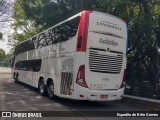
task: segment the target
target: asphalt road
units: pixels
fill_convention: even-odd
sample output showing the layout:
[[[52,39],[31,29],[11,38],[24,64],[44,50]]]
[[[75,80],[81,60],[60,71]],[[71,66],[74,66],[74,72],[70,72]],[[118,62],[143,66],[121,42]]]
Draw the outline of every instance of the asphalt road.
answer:
[[[141,109],[143,108],[136,107],[133,105],[126,105],[122,103],[114,101],[115,102],[98,102],[82,101],[68,100],[60,98],[56,98],[52,100],[47,97],[40,96],[37,90],[31,87],[24,84],[18,84],[14,83],[14,81],[11,77],[10,70],[3,70],[3,72],[2,73],[2,68],[0,68],[0,111],[58,111],[57,114],[59,114],[59,117],[49,118],[50,117],[45,118],[45,120],[51,120],[49,119],[64,120],[62,119],[75,120],[105,120],[109,119],[113,120],[118,119],[122,119],[121,117],[91,117],[93,116],[88,117],[83,115],[84,114],[79,111],[114,111],[142,111],[148,111],[145,109]],[[61,117],[61,111],[68,111],[73,114],[73,117]],[[36,118],[0,118],[0,120],[6,120],[11,119],[9,120],[17,119],[15,120],[24,119],[31,119],[35,120]],[[156,119],[158,120],[158,118],[149,118],[145,117],[137,118],[131,117],[130,119],[139,119],[144,120],[148,119],[148,120],[152,119]],[[124,117],[123,120],[127,120],[129,119],[126,117]],[[75,115],[80,117],[74,117],[74,115]],[[37,118],[43,120],[44,118]],[[95,115],[97,113],[96,112],[93,114]]]

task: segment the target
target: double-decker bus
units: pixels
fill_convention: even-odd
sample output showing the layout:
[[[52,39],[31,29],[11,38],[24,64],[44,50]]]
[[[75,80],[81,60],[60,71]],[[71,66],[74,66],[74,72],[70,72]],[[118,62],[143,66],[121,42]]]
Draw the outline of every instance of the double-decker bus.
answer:
[[[38,88],[41,95],[49,94],[47,95],[51,98],[54,98],[54,96],[58,96],[64,98],[80,100],[103,101],[107,101],[120,100],[124,92],[125,84],[126,69],[127,53],[127,29],[125,21],[119,18],[105,13],[94,11],[85,10],[46,30],[28,39],[16,46],[14,54],[13,70],[12,71],[15,82],[19,82],[19,81],[32,86]]]

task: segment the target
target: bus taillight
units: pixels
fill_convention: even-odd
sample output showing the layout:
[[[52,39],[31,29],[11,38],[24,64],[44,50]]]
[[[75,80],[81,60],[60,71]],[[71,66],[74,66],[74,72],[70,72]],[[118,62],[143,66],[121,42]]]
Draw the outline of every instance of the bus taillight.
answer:
[[[89,11],[83,11],[81,15],[81,17],[78,29],[78,33],[77,46],[77,51],[84,51],[85,53],[86,49],[86,46],[87,42],[88,32],[89,18]]]
[[[78,71],[76,83],[83,87],[89,88],[88,87],[85,80],[85,65],[81,65],[79,68],[79,71]]]
[[[123,18],[122,21],[122,22],[126,22]]]
[[[94,11],[92,10],[87,10],[90,12],[88,13],[92,13]]]
[[[124,69],[123,78],[122,83],[120,87],[121,88],[125,87],[126,83],[126,69]]]

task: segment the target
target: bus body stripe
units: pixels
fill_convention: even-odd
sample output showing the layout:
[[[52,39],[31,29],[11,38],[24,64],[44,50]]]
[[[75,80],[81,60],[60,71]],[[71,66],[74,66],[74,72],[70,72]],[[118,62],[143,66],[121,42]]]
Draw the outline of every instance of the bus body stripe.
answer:
[[[89,11],[83,11],[81,15],[81,17],[78,30],[77,46],[77,51],[84,51],[85,52],[86,51],[86,47],[87,43],[88,33],[89,19]]]

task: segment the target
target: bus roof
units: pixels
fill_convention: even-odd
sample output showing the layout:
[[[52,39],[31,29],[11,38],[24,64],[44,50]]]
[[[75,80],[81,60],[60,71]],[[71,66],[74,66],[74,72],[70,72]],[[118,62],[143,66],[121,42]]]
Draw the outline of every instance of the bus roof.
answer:
[[[81,15],[81,13],[86,11],[87,12],[98,14],[100,14],[110,16],[123,21],[124,23],[123,19],[121,19],[113,15],[106,13],[96,11],[88,10],[83,10],[85,11],[80,11],[82,12],[78,13],[75,15],[71,17],[70,17],[67,19],[49,28],[35,35],[34,35],[31,37],[23,41],[19,44],[16,46],[18,46],[23,43],[38,35],[48,30],[58,26],[66,22],[71,20],[76,17]]]

